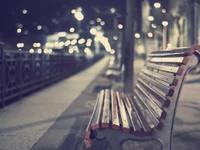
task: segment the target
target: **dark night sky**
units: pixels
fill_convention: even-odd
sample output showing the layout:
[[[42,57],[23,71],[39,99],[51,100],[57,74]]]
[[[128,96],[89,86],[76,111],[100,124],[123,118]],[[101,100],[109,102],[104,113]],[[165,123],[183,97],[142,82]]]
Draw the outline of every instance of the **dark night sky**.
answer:
[[[15,32],[16,28],[16,24],[19,23],[23,24],[23,28],[33,33],[38,31],[34,29],[37,29],[33,26],[37,26],[39,24],[46,26],[50,31],[54,32],[54,30],[62,30],[62,26],[69,26],[73,25],[72,14],[70,13],[72,9],[82,5],[83,9],[83,12],[85,16],[85,18],[88,22],[92,18],[94,13],[92,7],[93,6],[99,7],[103,6],[118,7],[119,9],[123,9],[124,7],[125,2],[121,0],[3,0],[5,1],[1,2],[0,9],[0,16],[1,20],[0,27],[0,33],[9,34],[11,34]],[[21,13],[23,9],[27,9],[28,11],[29,12],[25,15]],[[58,22],[51,22],[54,17]]]
[[[0,27],[0,34],[2,33],[8,35],[15,35],[17,28],[17,23],[23,24],[23,30],[28,30],[29,34],[42,33],[37,31],[37,25],[41,25],[44,27],[42,32],[47,33],[51,33],[64,30],[73,26],[77,23],[75,19],[71,13],[71,10],[79,6],[83,7],[83,12],[85,17],[81,24],[86,25],[90,20],[95,19],[95,13],[93,7],[114,7],[119,10],[122,15],[125,10],[125,4],[126,0],[2,0],[0,7],[0,16],[1,20]],[[136,0],[137,7],[136,18],[140,20],[140,13],[141,11],[140,6],[141,0]],[[23,9],[27,9],[28,13],[25,15],[22,13]],[[156,0],[151,0],[152,5]],[[166,2],[166,0],[158,0],[162,2]]]

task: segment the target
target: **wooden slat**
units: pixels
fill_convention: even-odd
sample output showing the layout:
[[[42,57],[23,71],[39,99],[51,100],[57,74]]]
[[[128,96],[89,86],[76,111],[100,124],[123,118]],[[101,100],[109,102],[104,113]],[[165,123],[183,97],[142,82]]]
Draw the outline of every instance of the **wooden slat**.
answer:
[[[103,103],[105,92],[104,90],[101,90],[99,97],[99,100],[97,105],[96,110],[93,117],[91,124],[92,131],[93,130],[95,130],[99,128],[100,124],[100,120],[102,109]]]
[[[183,64],[187,64],[188,60],[188,57],[151,57],[153,58],[149,57],[147,60],[151,62],[160,63],[168,63]]]
[[[110,90],[106,89],[105,91],[105,95],[103,105],[102,119],[101,126],[102,128],[106,128],[109,127],[110,119]]]
[[[182,55],[183,56],[192,55],[195,51],[196,50],[200,49],[200,45],[199,44],[195,44],[197,45],[194,45],[190,47],[182,47],[174,49],[167,50],[161,51],[157,51],[153,52],[147,56],[155,57],[160,56],[178,56]]]
[[[154,96],[163,106],[168,107],[170,103],[170,100],[167,99],[154,90],[147,84],[142,80],[140,79],[139,78],[138,82],[141,86],[145,88],[148,92]]]
[[[143,69],[142,72],[147,75],[150,76],[154,77],[163,81],[169,84],[176,86],[177,85],[179,80],[178,79],[174,77],[168,76],[155,72],[145,69]]]
[[[126,113],[125,107],[123,102],[122,97],[119,92],[116,92],[118,104],[119,104],[119,114],[121,119],[122,125],[122,131],[128,133],[130,132],[130,127],[127,114]]]
[[[147,56],[152,57],[159,57],[162,56],[160,57],[165,56],[186,56],[190,54],[188,53],[192,53],[188,51],[190,51],[190,48],[188,47],[184,47],[186,48],[180,47],[182,48],[176,48],[176,50],[169,50],[159,51],[153,52]],[[193,50],[192,54],[194,52]]]
[[[149,108],[150,106],[154,112],[155,111],[158,116],[163,119],[165,119],[167,113],[165,112],[167,111],[162,110],[154,101],[148,94],[147,96],[147,94],[142,87],[138,84],[137,83],[136,87],[140,92],[147,100],[145,101],[148,106],[149,104]]]
[[[157,64],[148,62],[146,65],[146,67],[149,67],[150,68],[159,70],[172,73],[180,75],[183,73],[183,68],[180,66],[175,67],[173,66],[166,66],[162,64],[162,65]]]
[[[112,116],[111,114],[112,118],[112,128],[118,130],[120,129],[120,126],[118,112],[118,106],[116,98],[116,92],[112,90],[111,91],[111,112]]]
[[[98,104],[99,99],[99,95],[98,93],[95,106],[93,110],[93,112],[91,116],[87,127],[84,135],[85,138],[89,138],[91,133],[91,123],[93,118]]]
[[[144,130],[145,134],[145,135],[150,136],[154,133],[153,132],[151,128],[143,115],[140,108],[139,107],[137,103],[134,98],[130,95],[128,95],[128,99],[129,98],[133,108],[134,108],[136,114],[138,119],[139,119],[141,126],[142,124],[142,129]]]
[[[138,98],[144,109],[147,113],[148,117],[149,117],[156,128],[160,130],[162,128],[163,124],[154,114],[149,107],[145,102],[145,101],[141,96],[137,90],[136,88],[135,93],[137,98]]]
[[[146,81],[146,82],[151,84],[159,89],[167,95],[169,96],[173,96],[174,93],[174,89],[173,89],[168,86],[164,85],[161,83],[157,81],[156,81],[153,79],[149,77],[142,73],[140,74],[140,78]]]
[[[142,131],[141,130],[141,125],[140,125],[135,113],[132,107],[129,99],[127,95],[123,94],[125,95],[123,95],[126,109],[128,113],[129,118],[133,129],[133,133],[137,136],[142,136],[144,135]]]
[[[84,139],[84,143],[86,147],[87,148],[91,147],[92,142],[90,138],[88,139]]]

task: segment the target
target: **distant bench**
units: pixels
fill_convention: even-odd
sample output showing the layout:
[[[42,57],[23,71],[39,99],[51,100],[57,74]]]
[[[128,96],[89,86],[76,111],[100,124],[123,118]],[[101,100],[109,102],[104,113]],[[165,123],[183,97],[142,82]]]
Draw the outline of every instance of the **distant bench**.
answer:
[[[111,80],[114,81],[118,82],[119,81],[123,80],[123,76],[124,68],[123,64],[122,67],[119,62],[115,62],[111,56],[109,63],[108,68],[105,74],[106,77]]]
[[[127,94],[112,90],[104,89],[97,96],[96,104],[85,132],[84,139],[85,146],[88,148],[92,146],[92,140],[95,139],[99,140],[106,139],[112,149],[113,150],[120,150],[123,141],[130,139],[137,141],[158,140],[162,145],[162,150],[172,150],[173,125],[179,97],[185,76],[190,69],[195,67],[199,64],[200,54],[200,45],[195,45],[189,48],[179,48],[171,50],[156,51],[149,54],[144,67],[138,77],[136,86],[134,90],[134,94]]]

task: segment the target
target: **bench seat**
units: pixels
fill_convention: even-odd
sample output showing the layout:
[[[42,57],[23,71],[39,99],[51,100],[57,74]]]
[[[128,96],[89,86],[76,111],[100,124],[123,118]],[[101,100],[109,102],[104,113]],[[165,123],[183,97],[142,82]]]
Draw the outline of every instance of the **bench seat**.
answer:
[[[178,48],[173,50],[169,50],[152,52],[148,57],[145,64],[138,77],[133,93],[125,93],[108,89],[103,90],[97,95],[96,104],[85,132],[84,139],[84,143],[87,148],[92,146],[92,139],[106,139],[113,150],[118,150],[123,141],[129,139],[133,139],[142,141],[155,139],[161,142],[162,146],[162,149],[167,150],[172,149],[172,143],[173,127],[175,115],[179,97],[184,80],[187,73],[191,68],[196,67],[199,63],[200,57],[199,53],[200,45],[195,45],[188,48]]]

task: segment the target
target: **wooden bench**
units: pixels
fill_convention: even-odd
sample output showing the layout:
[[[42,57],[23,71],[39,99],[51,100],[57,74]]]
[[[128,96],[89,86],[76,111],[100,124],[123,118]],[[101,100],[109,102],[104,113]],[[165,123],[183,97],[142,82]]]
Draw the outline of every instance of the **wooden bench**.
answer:
[[[118,82],[118,81],[122,81],[123,79],[123,77],[124,67],[116,69],[108,69],[105,74],[108,79]]]
[[[172,50],[156,51],[149,54],[144,67],[139,75],[133,94],[129,94],[107,89],[101,91],[97,96],[96,104],[85,132],[84,139],[84,143],[87,148],[92,146],[92,140],[95,139],[99,140],[106,139],[112,150],[120,150],[120,147],[124,140],[132,139],[136,141],[141,141],[158,140],[162,145],[162,150],[172,150],[173,126],[179,97],[185,76],[190,69],[195,67],[199,64],[200,56],[200,45],[195,45],[189,48],[179,48]]]

